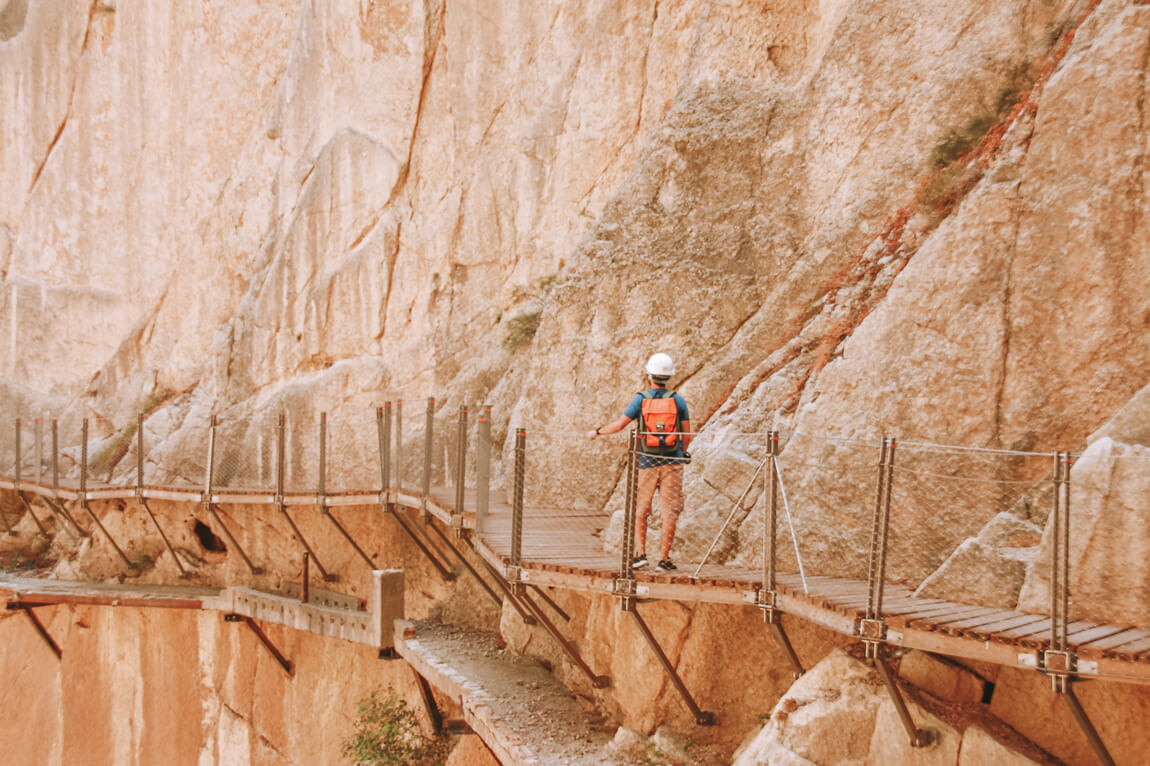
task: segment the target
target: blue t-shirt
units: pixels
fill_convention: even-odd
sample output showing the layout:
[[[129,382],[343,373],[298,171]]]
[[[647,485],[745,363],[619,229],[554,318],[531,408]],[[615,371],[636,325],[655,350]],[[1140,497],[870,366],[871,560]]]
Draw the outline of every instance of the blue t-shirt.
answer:
[[[661,456],[666,460],[661,460],[659,456],[640,454],[639,463],[639,468],[646,468],[675,461],[675,459],[683,457],[682,439],[678,439],[676,443],[676,452],[672,455]],[[640,419],[644,396],[640,393],[635,395],[623,413],[627,417],[634,421]],[[680,423],[686,422],[690,419],[687,405],[685,401],[678,393],[674,393],[672,397],[676,404],[677,412],[677,417]],[[652,388],[646,393],[655,394],[661,391],[665,392],[666,388]]]

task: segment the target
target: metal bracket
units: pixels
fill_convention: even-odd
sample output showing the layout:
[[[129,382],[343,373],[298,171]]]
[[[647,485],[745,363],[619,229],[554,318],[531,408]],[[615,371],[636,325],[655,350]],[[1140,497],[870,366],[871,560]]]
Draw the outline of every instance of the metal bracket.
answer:
[[[54,653],[59,661],[62,657],[62,650],[49,633],[44,625],[34,613],[31,606],[14,601],[7,602],[7,609],[12,610],[21,610],[26,616],[32,624],[40,636]]]
[[[880,619],[864,619],[858,620],[856,631],[856,636],[867,642],[880,642],[886,639],[887,628],[884,621]]]
[[[275,646],[264,632],[250,616],[234,613],[225,613],[224,622],[242,622],[246,624],[270,653],[289,677],[294,677],[294,665]]]

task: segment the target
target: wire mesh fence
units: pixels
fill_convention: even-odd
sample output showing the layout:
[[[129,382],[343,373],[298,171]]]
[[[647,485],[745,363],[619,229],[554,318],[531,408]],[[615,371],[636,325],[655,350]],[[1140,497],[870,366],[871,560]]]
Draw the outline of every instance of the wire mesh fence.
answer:
[[[973,592],[984,602],[1047,613],[1053,600],[1051,581],[1067,582],[1070,618],[1150,620],[1150,573],[1137,542],[1150,537],[1150,449],[1100,439],[1070,458],[1066,503],[1070,539],[1057,550],[1050,519],[1055,487],[1054,454],[950,446],[911,441],[895,442],[884,459],[880,440],[783,432],[773,457],[769,433],[719,424],[693,437],[686,456],[638,457],[634,482],[628,482],[629,439],[623,433],[587,452],[585,434],[528,432],[495,428],[489,408],[428,400],[406,405],[389,401],[354,416],[305,411],[247,417],[191,418],[162,434],[141,417],[124,423],[45,416],[13,418],[0,441],[0,472],[24,483],[77,488],[159,486],[272,493],[305,494],[376,493],[384,484],[466,517],[494,549],[508,556],[515,532],[522,562],[619,572],[641,552],[651,565],[670,557],[679,576],[764,578],[770,550],[780,573],[867,581],[874,574],[876,549],[886,552],[883,580],[940,599]],[[512,508],[517,490],[522,494],[523,515],[513,530]],[[627,516],[629,488],[634,512]]]

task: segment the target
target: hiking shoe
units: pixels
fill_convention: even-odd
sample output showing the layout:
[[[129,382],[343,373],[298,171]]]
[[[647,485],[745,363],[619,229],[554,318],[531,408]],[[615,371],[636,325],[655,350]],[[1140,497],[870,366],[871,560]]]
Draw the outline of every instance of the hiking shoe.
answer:
[[[644,554],[638,556],[633,559],[632,564],[632,569],[637,569],[642,568],[647,566],[648,562],[647,556]]]
[[[656,568],[661,571],[669,571],[676,570],[678,567],[669,559],[665,559],[659,561]]]

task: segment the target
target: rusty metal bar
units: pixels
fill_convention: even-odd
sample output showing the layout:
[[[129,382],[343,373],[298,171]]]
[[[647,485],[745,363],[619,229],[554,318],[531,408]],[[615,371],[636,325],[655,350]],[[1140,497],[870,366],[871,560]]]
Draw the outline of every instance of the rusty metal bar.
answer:
[[[792,667],[794,676],[797,680],[805,671],[783,627],[777,611],[775,611],[768,623],[771,627],[777,643]]]
[[[611,683],[609,676],[597,675],[582,658],[574,644],[567,640],[549,619],[543,611],[526,592],[522,591],[519,596],[527,605],[572,661],[591,681],[594,688],[601,689],[608,688]]]
[[[55,654],[58,660],[62,658],[62,649],[52,637],[38,617],[33,611],[31,606],[9,603],[7,608],[12,609],[20,609],[26,616],[32,624],[40,636]]]
[[[134,569],[138,568],[127,557],[99,520],[88,503],[87,496],[88,450],[88,418],[83,418],[82,424],[81,465],[80,488],[80,501],[83,508],[87,511],[94,523],[116,551],[119,556],[129,568]]]
[[[287,522],[293,534],[304,549],[311,557],[324,580],[330,582],[338,581],[338,575],[330,574],[320,561],[302,533],[288,513],[285,498],[285,415],[281,413],[278,418],[277,425],[277,469],[275,503],[277,509]]]
[[[251,617],[234,613],[228,613],[224,615],[225,622],[242,622],[248,626],[289,677],[294,677],[294,664],[283,655]]]
[[[36,458],[35,463],[34,481],[38,485],[42,483],[43,461],[43,418],[39,417],[34,419],[34,450]]]
[[[391,472],[390,457],[391,417],[391,402],[387,401],[384,406],[376,408],[377,431],[381,477],[381,493],[384,497],[386,503],[386,496],[390,488],[390,476]]]
[[[309,589],[310,585],[309,579],[309,564],[310,554],[305,551],[302,555],[301,582],[300,583],[300,602],[306,605],[309,601],[310,595]]]
[[[931,733],[927,730],[916,727],[900,691],[884,661],[880,658],[876,658],[873,663],[882,678],[908,736],[910,747],[915,748],[926,747],[932,743],[933,739]]]
[[[456,579],[455,573],[451,571],[429,547],[429,541],[425,541],[415,530],[411,523],[400,510],[394,509],[390,513],[403,530],[432,564],[446,581],[452,581]]]
[[[421,496],[421,510],[425,524],[429,519],[430,515],[428,509],[431,485],[431,475],[433,455],[433,438],[435,398],[428,398],[426,407],[425,420],[424,443]]]
[[[1064,496],[1062,506],[1062,531],[1063,537],[1061,549],[1062,553],[1061,582],[1061,609],[1062,623],[1060,627],[1060,645],[1062,650],[1067,650],[1069,645],[1068,639],[1069,609],[1069,576],[1070,526],[1071,476],[1072,458],[1069,452],[1063,452],[1063,486]]]
[[[402,417],[402,400],[397,400],[395,407],[395,484],[397,491],[402,491],[403,485],[403,440]]]
[[[53,508],[54,512],[68,520],[76,531],[82,537],[89,537],[90,533],[79,526],[72,515],[68,512],[59,498],[58,425],[57,419],[53,419],[51,425],[52,459],[52,480],[53,496],[49,503]]]
[[[639,613],[637,605],[632,605],[631,609],[627,610],[665,672],[693,715],[697,725],[704,726],[716,725],[717,719],[713,712],[703,711],[698,705],[658,643],[651,631]]]
[[[144,495],[144,441],[143,437],[144,423],[144,414],[140,413],[138,417],[137,428],[137,474],[136,497],[156,528],[179,571],[179,577],[186,579],[191,577],[192,573],[185,569],[180,558],[150,507]]]
[[[519,601],[510,583],[493,567],[484,559],[482,563],[484,567],[492,577],[507,600],[511,604],[525,624],[532,625],[536,624],[535,618]]]
[[[478,419],[478,437],[476,467],[476,488],[475,531],[477,535],[482,535],[490,507],[491,441],[491,407],[486,405]]]
[[[769,593],[774,594],[777,590],[776,576],[777,572],[777,548],[776,544],[777,528],[778,478],[776,465],[779,437],[778,431],[773,430],[768,433],[767,456],[767,474],[765,478],[767,486],[767,502],[765,507],[763,568],[763,588]]]
[[[331,522],[356,552],[365,562],[370,569],[374,569],[375,565],[372,560],[337,519],[327,503],[326,486],[326,456],[327,434],[327,413],[323,412],[320,418],[319,453],[317,500],[321,514]]]
[[[14,486],[17,496],[24,507],[27,515],[31,517],[44,538],[51,541],[48,531],[32,509],[31,505],[24,496],[20,488],[22,477],[22,418],[15,418],[15,459]]]
[[[447,538],[431,520],[424,525],[429,527],[441,541],[459,560],[464,566],[475,578],[492,599],[501,607],[503,600],[480,575],[474,567],[467,559]],[[499,574],[488,567],[507,598],[517,610],[526,623],[534,625],[534,620],[530,615],[518,602],[513,591]]]
[[[262,574],[265,570],[261,567],[256,567],[247,555],[242,547],[220,517],[213,501],[214,463],[216,429],[218,424],[218,417],[214,415],[210,418],[208,452],[205,476],[205,486],[203,496],[203,505],[205,510],[213,519],[227,538],[228,542],[240,556],[252,574]]]
[[[633,581],[633,568],[635,544],[635,528],[637,508],[638,448],[638,433],[633,429],[628,440],[625,493],[625,509],[621,547],[621,555],[620,576],[623,581]],[[628,607],[628,603],[625,599],[624,608]]]
[[[515,433],[513,494],[512,501],[512,535],[511,539],[510,564],[517,572],[521,565],[524,504],[524,487],[525,465],[526,433],[524,429],[518,427]]]
[[[457,441],[455,494],[455,504],[452,516],[452,526],[457,536],[462,536],[463,530],[463,517],[465,501],[466,467],[466,458],[468,446],[468,432],[469,411],[466,406],[461,406],[459,412],[459,419]]]
[[[885,491],[883,501],[883,521],[881,535],[881,545],[879,551],[879,561],[876,598],[875,619],[881,619],[885,586],[885,577],[886,565],[889,547],[889,533],[895,452],[897,444],[896,439],[892,437],[889,441],[886,466],[886,478],[884,484]]]
[[[41,534],[46,539],[51,541],[51,538],[46,528],[34,512],[30,503],[21,490],[17,489],[16,494],[24,507],[27,514],[33,519]]]
[[[877,619],[876,597],[877,583],[878,553],[882,523],[883,500],[885,488],[885,468],[888,446],[888,440],[884,437],[881,444],[877,488],[872,524],[872,535],[870,552],[868,562],[868,595],[866,613],[866,619]]]
[[[1067,685],[1065,692],[1061,694],[1076,721],[1088,740],[1097,758],[1103,766],[1115,766],[1115,762],[1086,713],[1071,686]]]
[[[539,586],[529,582],[529,587],[533,590],[565,621],[570,621],[570,615],[564,610]]]
[[[444,725],[442,715],[435,700],[431,687],[427,681],[418,671],[413,665],[409,665],[415,677],[423,703],[433,730],[437,736],[442,734]]]
[[[1060,634],[1059,594],[1061,554],[1060,550],[1062,538],[1061,531],[1062,465],[1061,452],[1053,455],[1054,464],[1053,469],[1054,479],[1051,518],[1052,536],[1050,571],[1050,645],[1052,650],[1062,650],[1059,640]]]

